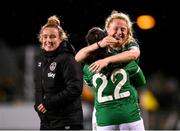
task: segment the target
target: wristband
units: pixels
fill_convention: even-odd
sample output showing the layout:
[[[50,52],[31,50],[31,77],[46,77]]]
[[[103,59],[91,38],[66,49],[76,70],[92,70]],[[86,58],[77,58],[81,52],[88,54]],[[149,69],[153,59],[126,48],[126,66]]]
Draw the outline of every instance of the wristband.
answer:
[[[100,44],[97,42],[98,47],[101,48]]]

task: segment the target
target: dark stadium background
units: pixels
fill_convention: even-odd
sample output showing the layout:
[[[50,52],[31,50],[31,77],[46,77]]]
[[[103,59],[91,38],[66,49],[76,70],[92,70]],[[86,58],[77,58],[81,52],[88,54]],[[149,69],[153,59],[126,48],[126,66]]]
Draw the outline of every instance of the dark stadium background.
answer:
[[[84,37],[86,33],[91,27],[96,26],[104,27],[104,22],[106,17],[110,14],[112,10],[122,11],[128,13],[133,21],[135,22],[137,17],[140,15],[146,14],[154,16],[156,23],[155,27],[150,30],[143,30],[139,28],[134,23],[134,28],[138,39],[141,43],[140,44],[142,54],[141,55],[141,65],[144,69],[146,74],[149,75],[156,71],[161,70],[166,73],[170,75],[178,75],[178,50],[177,46],[180,35],[179,30],[179,20],[178,16],[180,16],[175,7],[177,3],[173,3],[168,1],[142,0],[89,0],[91,1],[83,0],[61,0],[57,1],[43,2],[36,3],[25,1],[18,4],[11,3],[11,5],[7,4],[1,6],[4,8],[0,8],[0,14],[1,18],[0,23],[0,37],[7,41],[8,45],[14,48],[17,48],[23,45],[30,44],[38,44],[37,37],[40,28],[46,21],[49,16],[55,14],[61,17],[62,25],[66,32],[70,35],[70,39],[73,43],[77,50],[85,46]]]
[[[46,23],[48,17],[52,15],[56,15],[60,17],[62,27],[69,34],[69,39],[75,47],[77,51],[86,45],[85,40],[85,35],[90,28],[97,26],[104,28],[105,19],[109,16],[112,10],[122,11],[129,14],[131,19],[134,23],[133,27],[141,49],[140,65],[147,79],[147,89],[151,91],[159,103],[160,107],[159,109],[147,110],[144,117],[148,128],[146,129],[180,129],[180,117],[179,106],[180,102],[179,79],[179,52],[180,24],[178,7],[178,1],[158,0],[77,0],[55,0],[49,1],[18,1],[7,1],[1,2],[0,9],[0,90],[0,115],[4,115],[6,119],[11,118],[8,123],[3,124],[2,120],[0,124],[0,129],[15,129],[13,128],[21,129],[28,127],[28,129],[34,129],[34,123],[30,125],[29,119],[23,120],[19,120],[20,122],[28,122],[26,127],[26,123],[24,123],[24,127],[21,128],[22,124],[14,123],[16,120],[11,123],[12,117],[8,116],[9,113],[2,113],[2,108],[6,111],[10,108],[15,108],[10,106],[6,107],[1,106],[2,103],[11,102],[19,103],[28,102],[33,102],[33,86],[32,63],[28,64],[32,59],[26,55],[31,55],[29,51],[33,52],[34,47],[39,47],[37,36],[42,25]],[[143,30],[138,27],[136,23],[136,18],[141,15],[152,15],[155,19],[156,22],[154,28],[147,30]],[[37,124],[36,120],[37,114],[33,115],[29,113]],[[156,117],[152,120],[149,118],[155,114]],[[19,115],[17,118],[21,118],[20,116],[26,116],[28,113],[25,115]],[[168,122],[169,118],[174,121]],[[166,122],[162,122],[161,120],[167,120]],[[92,121],[89,118],[87,122]]]

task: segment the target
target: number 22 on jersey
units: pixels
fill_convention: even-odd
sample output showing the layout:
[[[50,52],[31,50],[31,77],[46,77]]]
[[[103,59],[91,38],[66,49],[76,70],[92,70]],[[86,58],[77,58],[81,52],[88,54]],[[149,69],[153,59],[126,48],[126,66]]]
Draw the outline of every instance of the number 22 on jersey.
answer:
[[[115,98],[115,100],[130,96],[130,92],[129,91],[121,92],[120,94],[120,91],[124,84],[126,83],[127,79],[127,74],[125,70],[123,69],[115,69],[112,73],[110,79],[113,84],[117,83],[117,78],[115,78],[119,75],[117,74],[121,74],[122,76],[122,78],[115,87],[112,95],[102,96],[104,95],[102,95],[105,88],[108,88],[108,82],[107,78],[104,74],[100,74],[100,73],[94,75],[92,80],[93,82],[94,87],[96,88],[97,86],[96,80],[101,78],[102,82],[98,89],[97,94],[97,99],[99,103],[101,103],[114,100]]]

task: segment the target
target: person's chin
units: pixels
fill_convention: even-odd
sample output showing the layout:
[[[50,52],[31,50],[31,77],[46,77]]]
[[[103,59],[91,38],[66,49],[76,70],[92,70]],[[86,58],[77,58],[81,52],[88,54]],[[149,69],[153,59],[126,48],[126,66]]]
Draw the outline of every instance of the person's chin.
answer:
[[[51,48],[45,48],[46,51],[49,52],[53,51],[55,49]]]

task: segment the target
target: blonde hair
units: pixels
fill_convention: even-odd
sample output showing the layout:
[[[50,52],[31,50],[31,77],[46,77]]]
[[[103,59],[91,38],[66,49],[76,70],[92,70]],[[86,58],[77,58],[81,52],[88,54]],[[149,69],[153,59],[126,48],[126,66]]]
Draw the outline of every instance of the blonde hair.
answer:
[[[133,30],[132,26],[133,24],[130,19],[129,15],[124,13],[113,10],[110,16],[106,19],[105,24],[105,30],[107,30],[111,22],[115,19],[120,19],[126,21],[126,22],[128,26],[128,36],[129,34],[127,41],[126,43],[125,41],[125,44],[131,42],[136,42],[136,40],[133,35]]]
[[[58,29],[59,33],[59,35],[63,40],[66,39],[67,39],[67,35],[66,34],[60,25],[60,21],[56,15],[52,15],[54,16],[50,16],[48,19],[47,23],[43,26],[41,28],[40,32],[38,36],[40,42],[42,42],[42,32],[45,28],[49,27],[53,27]]]

